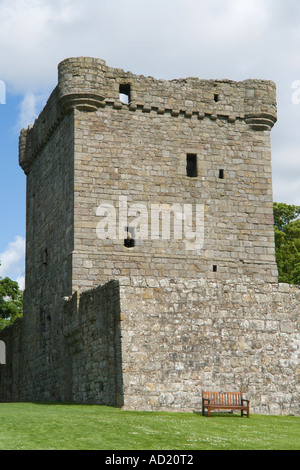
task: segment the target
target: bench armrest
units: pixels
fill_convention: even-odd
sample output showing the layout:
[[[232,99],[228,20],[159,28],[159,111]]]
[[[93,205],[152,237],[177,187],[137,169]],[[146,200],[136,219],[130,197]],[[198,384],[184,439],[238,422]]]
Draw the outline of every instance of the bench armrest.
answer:
[[[210,403],[210,399],[206,398],[202,398],[202,402],[204,403],[205,401],[209,404]]]
[[[246,399],[242,399],[241,401],[243,405],[243,402],[245,402],[249,404],[250,402],[250,401]]]

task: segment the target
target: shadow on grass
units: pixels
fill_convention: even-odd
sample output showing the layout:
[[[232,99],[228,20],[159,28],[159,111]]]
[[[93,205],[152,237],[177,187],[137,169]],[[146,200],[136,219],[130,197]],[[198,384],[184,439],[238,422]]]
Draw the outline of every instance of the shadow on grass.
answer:
[[[245,414],[244,415],[243,417],[242,417],[240,413],[227,412],[215,412],[211,411],[210,413],[210,417],[209,418],[218,417],[218,418],[222,417],[224,418],[228,417],[232,418],[247,418]],[[195,411],[192,413],[197,414],[205,418],[208,418],[207,411],[204,415],[202,415],[202,411]]]
[[[114,409],[118,410],[123,408],[115,406],[107,405],[103,405],[95,403],[86,403],[66,402],[54,402],[48,401],[50,402],[27,402],[35,405],[48,406],[81,406],[88,407],[86,406],[96,407],[100,407],[105,408]]]
[[[42,406],[63,406],[86,407],[98,407],[103,409],[105,408],[112,411],[122,411],[127,412],[133,410],[123,410],[122,407],[119,407],[107,405],[103,405],[94,403],[90,403],[86,404],[87,403],[67,402],[54,402],[48,401],[50,402],[31,402],[32,404]],[[218,417],[219,418],[237,418],[241,419],[242,417],[240,413],[235,413],[232,411],[210,411],[210,418]],[[204,418],[208,418],[207,411],[203,416],[201,411],[193,411],[192,414],[197,415]],[[159,411],[155,411],[151,412],[146,412],[148,414],[153,414],[160,413]],[[176,412],[169,412],[175,415],[181,414]],[[145,413],[145,411],[141,410],[140,409],[140,413]],[[162,410],[161,413],[163,414],[167,413]],[[245,414],[242,418],[246,418]],[[191,413],[186,412],[185,414],[189,414]],[[136,409],[135,412],[139,412]]]

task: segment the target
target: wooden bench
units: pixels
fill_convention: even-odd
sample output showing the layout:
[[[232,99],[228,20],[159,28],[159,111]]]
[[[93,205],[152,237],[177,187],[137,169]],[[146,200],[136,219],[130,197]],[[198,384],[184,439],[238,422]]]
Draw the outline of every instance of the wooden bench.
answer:
[[[249,417],[249,400],[243,399],[243,394],[239,392],[230,392],[226,393],[214,392],[208,392],[202,391],[202,413],[203,417],[206,409],[208,417],[210,416],[210,411],[216,409],[222,410],[226,409],[233,410],[241,410],[242,418],[245,411],[248,419]]]

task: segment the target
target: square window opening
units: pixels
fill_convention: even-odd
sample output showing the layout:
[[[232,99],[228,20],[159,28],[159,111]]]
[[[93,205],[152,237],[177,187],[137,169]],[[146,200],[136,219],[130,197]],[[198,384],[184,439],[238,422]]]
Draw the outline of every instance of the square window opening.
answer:
[[[195,154],[187,154],[186,163],[186,175],[189,177],[197,177],[197,155]]]
[[[131,100],[131,88],[130,84],[120,84],[119,87],[119,98],[121,102],[125,104],[129,104]]]

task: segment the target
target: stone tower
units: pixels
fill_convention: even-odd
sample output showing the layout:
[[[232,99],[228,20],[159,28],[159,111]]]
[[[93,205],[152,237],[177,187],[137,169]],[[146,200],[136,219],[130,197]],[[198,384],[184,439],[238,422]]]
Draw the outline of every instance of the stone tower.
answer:
[[[71,58],[59,63],[58,84],[33,126],[21,132],[19,161],[27,177],[26,289],[24,296],[24,319],[3,335],[12,363],[2,375],[3,395],[16,399],[61,400],[115,405],[141,409],[191,409],[198,405],[202,388],[244,389],[259,412],[295,410],[294,398],[288,391],[279,393],[274,357],[279,365],[285,354],[282,344],[288,340],[292,358],[280,381],[288,386],[296,368],[295,314],[299,314],[299,288],[278,285],[274,243],[270,131],[276,121],[276,93],[274,82],[259,80],[234,81],[191,78],[168,81],[141,76],[108,67],[103,60],[91,58]]]
[[[147,78],[107,67],[102,60],[82,58],[65,60],[59,66],[59,83],[32,130],[23,132],[21,139],[20,163],[28,177],[28,226],[27,269],[33,261],[38,279],[45,267],[35,262],[30,249],[33,237],[28,234],[34,229],[36,239],[40,230],[46,230],[36,247],[47,252],[50,267],[54,263],[56,281],[58,263],[65,275],[66,291],[86,289],[120,276],[167,277],[221,277],[227,279],[237,275],[248,275],[255,279],[276,280],[277,272],[274,253],[270,140],[270,130],[276,120],[275,86],[272,82],[252,80],[238,83],[227,80],[209,81],[192,78],[181,80],[166,81]],[[164,240],[160,231],[155,238],[151,224],[151,205],[186,205],[203,205],[204,217],[203,242],[199,249],[187,249],[183,237],[179,239],[171,235]],[[149,213],[147,238],[142,237],[132,250],[124,247],[124,235],[119,233],[121,206],[125,202],[128,211],[133,204],[144,204]],[[103,201],[111,202],[117,212],[116,216],[117,227],[115,239],[105,241],[97,236],[96,229],[100,221],[96,210]],[[33,222],[31,209],[40,203],[42,212]],[[121,103],[120,94],[127,95],[128,104]],[[193,175],[188,174],[187,165],[195,166]],[[49,154],[44,158],[38,157],[42,149]],[[72,265],[72,275],[66,274]]]

